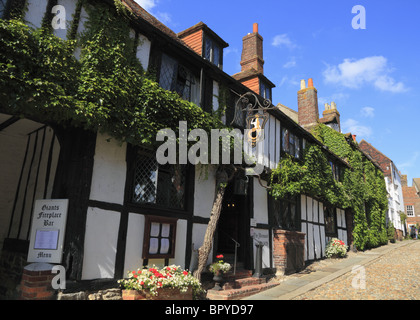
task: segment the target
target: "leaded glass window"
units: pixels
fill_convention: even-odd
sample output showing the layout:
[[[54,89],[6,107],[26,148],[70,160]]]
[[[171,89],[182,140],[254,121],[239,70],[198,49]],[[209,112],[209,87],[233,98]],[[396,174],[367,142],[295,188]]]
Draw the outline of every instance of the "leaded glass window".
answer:
[[[205,38],[204,53],[204,58],[208,60],[217,66],[219,66],[220,62],[220,54],[221,50],[219,46],[212,40],[208,37]]]
[[[174,59],[163,53],[162,58],[159,83],[161,87],[167,90],[176,92],[184,99],[196,103],[197,98],[196,87],[197,82],[193,74],[184,66],[180,64]]]
[[[276,200],[271,196],[271,209],[273,218],[273,222],[275,227],[280,229],[294,231],[300,231],[300,223],[299,225],[300,216],[298,210],[298,201],[297,203],[298,196],[294,196],[292,197],[287,197],[283,199]]]
[[[283,127],[282,132],[282,150],[298,159],[300,159],[301,156],[300,139],[295,135],[288,129]]]
[[[333,236],[334,236],[338,233],[337,232],[336,215],[335,208],[329,207],[324,207],[324,213],[325,227],[325,231],[326,235]]]
[[[134,172],[134,177],[132,201],[139,204],[154,204],[168,208],[181,209],[185,208],[186,165],[169,165],[171,164],[162,165],[158,164],[155,157],[140,150],[136,156]]]

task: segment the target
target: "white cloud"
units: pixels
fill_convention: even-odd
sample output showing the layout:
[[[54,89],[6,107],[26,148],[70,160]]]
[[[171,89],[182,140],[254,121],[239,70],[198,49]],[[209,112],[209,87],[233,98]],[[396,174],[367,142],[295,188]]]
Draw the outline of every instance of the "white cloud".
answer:
[[[283,46],[289,49],[293,49],[297,47],[297,45],[291,40],[287,34],[280,34],[278,35],[277,35],[273,38],[272,45],[276,47],[281,47]]]
[[[401,169],[407,169],[413,167],[414,167],[418,164],[416,164],[420,156],[420,152],[416,151],[411,155],[411,157],[410,158],[406,160],[406,162],[399,164],[398,163],[398,168]]]
[[[161,21],[163,23],[167,25],[168,24],[172,22],[172,19],[170,14],[169,13],[161,12],[157,12],[155,15],[157,19]]]
[[[363,107],[361,111],[361,115],[366,118],[372,118],[374,117],[374,113],[375,109],[371,107]]]
[[[349,119],[347,120],[341,124],[342,128],[342,132],[347,133],[351,133],[355,135],[359,138],[360,137],[366,139],[370,137],[372,133],[372,129],[370,127],[362,125],[357,121],[353,119]]]
[[[300,83],[296,78],[290,78],[286,75],[287,76],[283,76],[279,84],[278,83],[278,87],[281,87],[286,84],[293,87],[298,87]]]
[[[157,4],[157,0],[133,0],[136,2],[146,10],[148,11],[155,7]]]
[[[172,18],[170,14],[166,12],[156,11],[155,12],[157,6],[158,6],[159,0],[133,0],[136,2],[147,11],[154,16],[165,25],[172,23]],[[155,10],[151,10],[154,9],[155,9]]]
[[[324,80],[328,83],[333,83],[341,85],[348,88],[356,89],[368,84],[372,85],[378,90],[397,93],[406,91],[407,89],[402,82],[398,82],[389,75],[391,71],[386,58],[382,56],[371,56],[373,57],[368,57],[357,60],[351,59],[345,59],[342,63],[337,66],[328,66],[327,69],[323,72]]]
[[[284,68],[288,69],[289,68],[295,67],[297,63],[296,62],[296,58],[294,57],[292,57],[289,61],[284,64],[283,67]]]

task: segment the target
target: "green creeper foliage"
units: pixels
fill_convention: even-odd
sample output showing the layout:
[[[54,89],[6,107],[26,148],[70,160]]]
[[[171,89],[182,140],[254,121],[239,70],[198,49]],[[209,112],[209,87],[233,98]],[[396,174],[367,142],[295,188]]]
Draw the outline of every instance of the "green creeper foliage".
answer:
[[[276,198],[282,198],[288,195],[306,194],[316,198],[323,202],[338,207],[351,210],[354,216],[354,225],[353,236],[355,245],[360,251],[387,243],[386,213],[388,206],[387,193],[383,173],[376,167],[358,150],[357,146],[347,142],[344,135],[339,133],[325,125],[319,124],[313,131],[314,136],[325,145],[334,153],[349,163],[349,167],[343,168],[341,181],[335,181],[325,152],[316,144],[307,144],[302,161],[298,161],[289,156],[283,157],[275,170],[271,173],[271,195]]]
[[[62,40],[52,35],[50,29],[33,30],[19,20],[0,20],[0,87],[1,111],[10,114],[56,125],[82,127],[89,130],[106,133],[120,141],[124,141],[137,145],[154,145],[156,134],[160,129],[169,128],[177,132],[180,120],[187,121],[189,130],[196,128],[209,129],[222,127],[221,121],[194,104],[181,99],[178,94],[164,90],[154,81],[147,77],[135,55],[135,40],[129,36],[129,15],[125,9],[119,5],[113,7],[105,4],[101,1],[84,1],[84,8],[89,12],[89,20],[85,23],[86,31],[74,40]],[[78,49],[81,57],[76,60],[75,53]]]

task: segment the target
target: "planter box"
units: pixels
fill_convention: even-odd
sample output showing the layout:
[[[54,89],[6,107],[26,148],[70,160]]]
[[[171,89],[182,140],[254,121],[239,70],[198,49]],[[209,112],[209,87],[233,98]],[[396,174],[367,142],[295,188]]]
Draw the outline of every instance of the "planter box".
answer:
[[[122,290],[122,296],[123,300],[192,300],[193,298],[192,288],[188,288],[187,292],[182,292],[178,289],[170,288],[161,288],[157,290],[158,294],[157,296],[152,296],[149,291],[127,290]]]

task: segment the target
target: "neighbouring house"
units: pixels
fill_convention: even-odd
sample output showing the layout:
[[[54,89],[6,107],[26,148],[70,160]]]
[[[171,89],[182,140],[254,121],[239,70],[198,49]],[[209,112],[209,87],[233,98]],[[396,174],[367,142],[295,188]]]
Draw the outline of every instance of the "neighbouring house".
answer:
[[[401,221],[400,213],[405,211],[401,176],[394,162],[388,157],[378,150],[365,140],[361,140],[359,144],[360,149],[364,151],[369,156],[379,165],[384,173],[388,195],[388,207],[387,222],[391,221],[395,229],[397,239],[402,240],[406,233],[405,225]]]
[[[406,222],[407,234],[411,236],[414,234],[418,234],[420,223],[420,178],[413,178],[411,188],[407,182],[407,175],[401,175],[402,190],[404,201],[406,218]]]
[[[195,252],[201,245],[210,217],[216,186],[215,172],[217,166],[158,164],[154,150],[143,148],[140,143],[121,142],[109,134],[43,120],[42,115],[28,116],[6,112],[0,106],[0,142],[2,151],[0,158],[0,236],[1,255],[0,294],[7,298],[14,297],[30,252],[31,230],[36,199],[64,199],[68,201],[67,218],[62,234],[54,230],[39,230],[40,239],[37,243],[42,249],[58,236],[63,236],[62,255],[57,263],[66,269],[67,290],[73,291],[114,286],[130,270],[153,264],[159,265],[176,264],[188,269],[196,266]],[[231,76],[223,72],[223,49],[229,45],[202,21],[177,35],[132,0],[122,0],[122,4],[132,13],[129,33],[134,45],[133,53],[146,71],[152,73],[161,88],[174,92],[210,113],[222,110],[221,118],[224,123],[242,131],[249,127],[239,99],[249,92],[270,107],[265,128],[264,151],[257,160],[265,168],[261,176],[237,177],[228,184],[209,262],[220,252],[232,259],[236,253],[239,267],[248,270],[256,270],[256,243],[263,243],[262,260],[264,272],[282,274],[299,270],[308,262],[325,257],[326,245],[331,238],[338,237],[348,245],[352,244],[353,212],[306,194],[275,200],[267,190],[271,172],[285,156],[299,163],[308,144],[318,145],[331,163],[331,174],[338,181],[343,170],[350,169],[349,163],[331,151],[306,129],[321,122],[340,130],[340,118],[335,106],[328,107],[323,118],[319,121],[317,91],[311,80],[298,91],[298,118],[288,116],[282,109],[271,104],[273,83],[264,75],[263,42],[256,23],[252,31],[243,38],[242,71]],[[91,8],[116,13],[114,2],[94,0],[2,0],[0,4],[0,18],[9,20],[11,12],[20,11],[26,24],[36,29],[49,22],[52,6],[64,6],[69,33],[62,29],[52,30],[55,35],[63,39],[77,39],[88,30]],[[46,253],[46,259],[42,254],[38,262],[50,262]],[[75,56],[79,59],[83,51],[76,47]],[[45,205],[46,210],[55,206]]]

